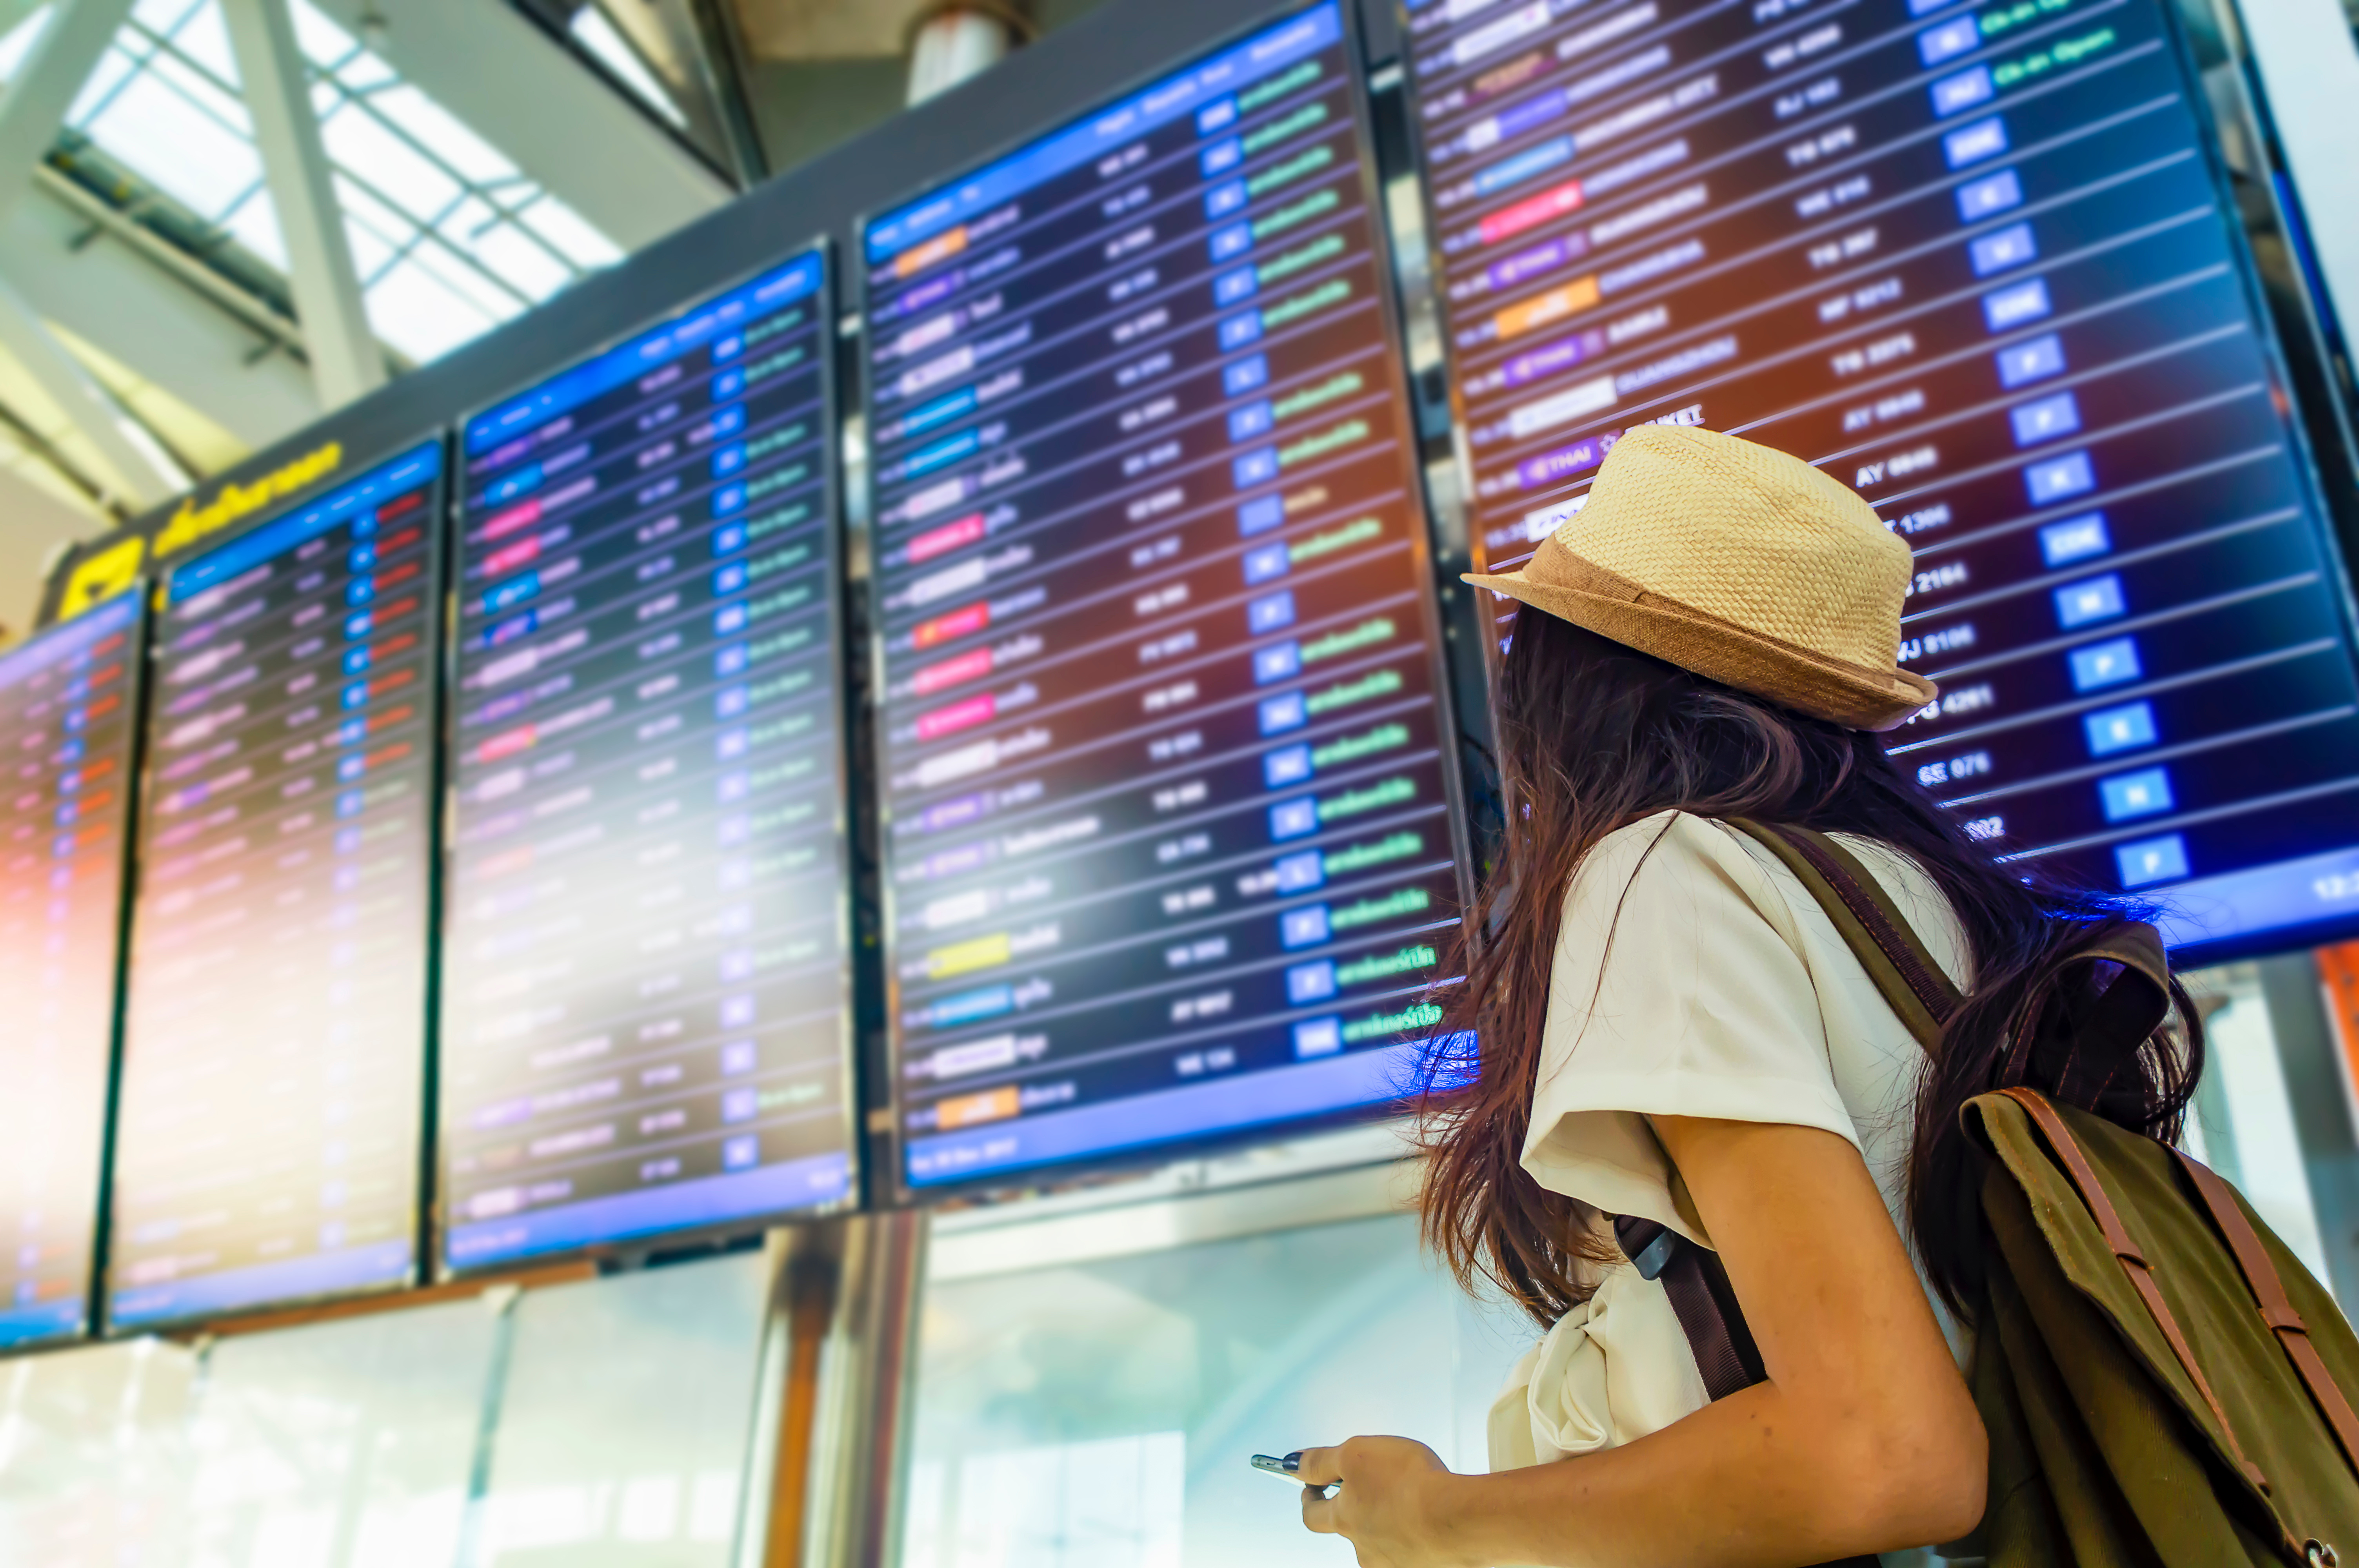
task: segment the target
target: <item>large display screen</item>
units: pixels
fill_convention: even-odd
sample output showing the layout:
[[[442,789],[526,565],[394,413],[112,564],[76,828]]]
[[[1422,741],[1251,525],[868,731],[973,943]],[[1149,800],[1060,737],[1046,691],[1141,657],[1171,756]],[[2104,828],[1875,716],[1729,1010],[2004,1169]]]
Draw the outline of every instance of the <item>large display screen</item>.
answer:
[[[415,1278],[425,1084],[436,752],[441,446],[437,438],[174,569],[166,580],[152,660],[107,1270],[109,1323],[128,1328],[400,1283]]]
[[[0,1142],[0,1349],[85,1332],[92,1325],[91,1299],[114,1038],[125,864],[141,658],[142,594],[135,589],[0,657],[0,1104],[7,1130]]]
[[[748,1222],[844,1201],[851,1192],[845,824],[828,363],[831,337],[823,254],[813,250],[573,367],[466,422],[458,569],[451,856],[441,1042],[443,1266],[462,1270],[561,1250]]]
[[[868,434],[873,462],[890,1022],[903,1184],[918,1189],[1256,1130],[1389,1099],[1436,1010],[1427,998],[1459,895],[1429,561],[1351,52],[1337,5],[1301,11],[865,224]]]
[[[2193,81],[2158,0],[1426,0],[1409,8],[1408,52],[1481,563],[1507,568],[1573,511],[1617,435],[1638,423],[1696,423],[1789,449],[1859,489],[1918,554],[1900,657],[1943,693],[1890,737],[1891,749],[1994,849],[2083,883],[2160,901],[2172,941],[2223,951],[2359,918],[2359,700],[2334,559],[2241,243],[2204,146]]]

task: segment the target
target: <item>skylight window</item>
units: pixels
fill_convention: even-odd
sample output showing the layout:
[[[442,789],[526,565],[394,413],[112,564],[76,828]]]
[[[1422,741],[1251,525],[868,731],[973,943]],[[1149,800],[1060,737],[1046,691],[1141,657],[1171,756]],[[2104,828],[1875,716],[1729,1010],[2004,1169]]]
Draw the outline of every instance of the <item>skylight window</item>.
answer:
[[[306,0],[290,0],[298,44],[312,70],[312,93],[371,323],[378,337],[415,362],[430,360],[528,308],[588,273],[621,258],[613,242]],[[217,0],[140,0],[69,113],[68,123],[114,158],[280,269],[288,263]],[[38,40],[48,7],[0,37],[0,79],[16,70]]]

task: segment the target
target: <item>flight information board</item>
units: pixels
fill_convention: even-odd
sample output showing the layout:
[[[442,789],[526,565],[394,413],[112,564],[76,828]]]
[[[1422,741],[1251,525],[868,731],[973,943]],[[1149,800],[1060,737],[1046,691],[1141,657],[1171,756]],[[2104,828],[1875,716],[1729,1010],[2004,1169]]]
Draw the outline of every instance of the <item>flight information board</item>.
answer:
[[[432,891],[442,447],[439,438],[172,570],[154,636],[107,1261],[108,1321],[115,1327],[139,1326],[406,1282],[416,1277]]]
[[[1351,53],[1336,5],[1299,12],[865,224],[868,430],[873,467],[891,1031],[903,1184],[919,1189],[1271,1127],[1390,1099],[1436,1008],[1426,998],[1459,898],[1430,566]]]
[[[465,426],[452,743],[454,801],[442,1038],[443,1266],[450,1269],[717,1227],[840,1203],[851,1193],[846,843],[827,359],[831,337],[823,253],[812,250],[473,417]]]
[[[0,656],[0,1067],[6,1130],[0,1146],[0,1349],[88,1330],[114,1045],[139,672],[142,591],[134,589]]]
[[[2002,856],[2166,904],[2173,942],[2230,944],[2359,916],[2359,708],[2339,575],[2235,225],[2209,163],[2190,77],[2158,0],[1427,0],[1408,10],[1408,60],[1481,564],[1506,569],[1572,512],[1618,433],[1639,423],[1696,423],[1791,450],[1858,489],[1917,552],[1900,657],[1943,693],[1890,737],[1890,749]]]

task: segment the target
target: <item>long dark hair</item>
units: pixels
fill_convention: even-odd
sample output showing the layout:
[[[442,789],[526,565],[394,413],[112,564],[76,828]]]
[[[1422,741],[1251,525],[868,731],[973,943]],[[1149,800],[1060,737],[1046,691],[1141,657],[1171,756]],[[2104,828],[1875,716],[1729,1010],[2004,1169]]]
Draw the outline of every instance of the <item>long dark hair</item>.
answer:
[[[2080,965],[2077,995],[2056,979],[2056,960],[2115,931],[2136,913],[2119,901],[2002,866],[1868,734],[1786,710],[1532,609],[1519,611],[1496,691],[1495,716],[1505,822],[1499,849],[1458,937],[1460,985],[1437,994],[1445,1018],[1420,1071],[1419,1140],[1429,1161],[1421,1204],[1424,1236],[1466,1286],[1486,1278],[1543,1325],[1550,1325],[1593,1290],[1599,1269],[1619,1258],[1588,1206],[1542,1188],[1519,1168],[1542,1047],[1551,968],[1566,892],[1582,859],[1607,833],[1665,810],[1835,830],[1876,840],[1911,858],[1947,896],[1967,937],[1973,964],[1968,998],[1927,1063],[1918,1090],[1908,1181],[1908,1225],[1919,1261],[1951,1306],[1970,1318],[1981,1292],[1979,1195],[1984,1159],[1959,1126],[1963,1102],[1984,1091],[2023,1081],[2136,1131],[2175,1139],[2203,1059],[2200,1019],[2174,980],[2175,1016],[2107,1062],[2071,1061],[2069,1022],[2117,969]]]

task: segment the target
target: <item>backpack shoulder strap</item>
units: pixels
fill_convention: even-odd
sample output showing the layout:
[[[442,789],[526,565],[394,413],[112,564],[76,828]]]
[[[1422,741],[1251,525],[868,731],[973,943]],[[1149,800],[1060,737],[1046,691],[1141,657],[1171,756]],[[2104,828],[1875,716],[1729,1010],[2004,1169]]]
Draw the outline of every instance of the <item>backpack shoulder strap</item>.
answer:
[[[2028,1087],[2017,1087],[1997,1091],[2025,1109],[2082,1196],[2104,1239],[2186,1376],[2213,1416],[2232,1459],[2264,1497],[2270,1493],[2269,1483],[2259,1468],[2245,1456],[2224,1411],[2154,1278],[2153,1268],[2122,1220],[2107,1191],[2067,1125],[2046,1097]]]
[[[1857,857],[1827,834],[1798,827],[1730,818],[1728,825],[1757,841],[1782,861],[1818,902],[1896,1014],[1928,1052],[1936,1050],[1942,1029],[1960,1006],[1961,995],[1886,892]]]
[[[2226,1181],[2181,1151],[2173,1149],[2174,1156],[2234,1256],[2264,1322],[2273,1333],[2337,1441],[2348,1467],[2359,1476],[2359,1419],[2311,1343],[2307,1325],[2284,1290],[2282,1280]]]

